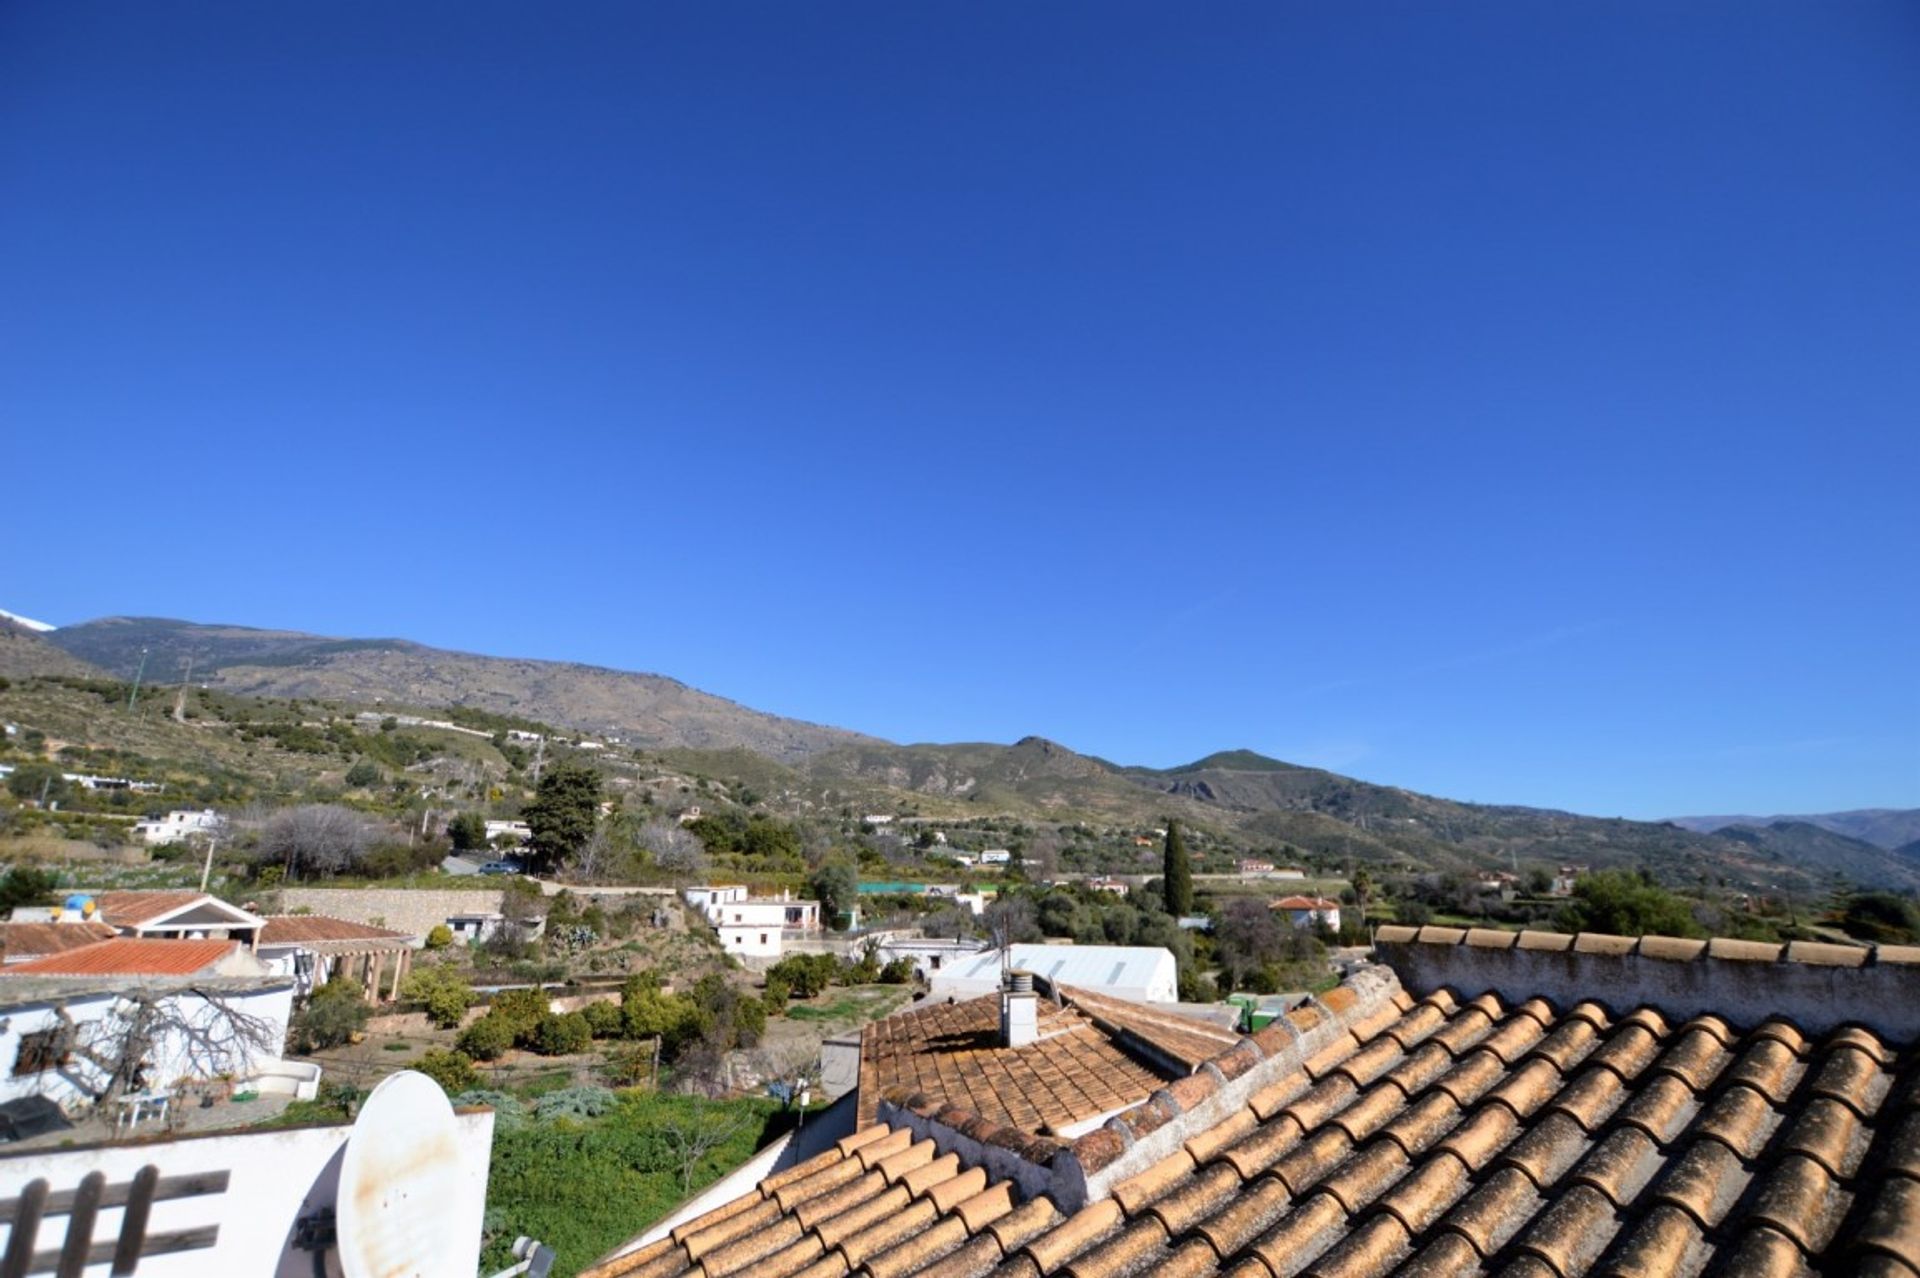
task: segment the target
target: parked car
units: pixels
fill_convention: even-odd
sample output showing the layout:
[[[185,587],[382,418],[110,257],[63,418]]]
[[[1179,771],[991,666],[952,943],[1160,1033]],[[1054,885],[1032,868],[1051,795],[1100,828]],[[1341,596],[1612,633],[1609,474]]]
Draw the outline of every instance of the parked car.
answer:
[[[506,874],[517,875],[524,873],[524,865],[519,861],[508,859],[489,861],[481,866],[479,872],[484,875]]]

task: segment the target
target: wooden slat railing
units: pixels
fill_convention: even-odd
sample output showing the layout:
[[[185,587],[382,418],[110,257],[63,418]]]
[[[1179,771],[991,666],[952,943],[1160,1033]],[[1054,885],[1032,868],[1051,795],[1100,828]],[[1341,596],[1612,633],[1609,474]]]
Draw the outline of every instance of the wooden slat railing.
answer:
[[[86,1267],[109,1264],[114,1277],[136,1274],[141,1258],[213,1247],[218,1240],[218,1225],[148,1234],[152,1203],[225,1193],[231,1174],[221,1171],[162,1177],[154,1165],[143,1166],[128,1183],[108,1184],[102,1172],[89,1173],[76,1189],[53,1192],[44,1177],[28,1183],[18,1197],[0,1200],[0,1223],[8,1226],[7,1244],[0,1256],[0,1278],[27,1278],[31,1275],[54,1274],[58,1278],[81,1278]],[[48,1217],[66,1217],[65,1235],[59,1248],[34,1249]],[[117,1237],[98,1241],[93,1238],[101,1210],[124,1208]]]

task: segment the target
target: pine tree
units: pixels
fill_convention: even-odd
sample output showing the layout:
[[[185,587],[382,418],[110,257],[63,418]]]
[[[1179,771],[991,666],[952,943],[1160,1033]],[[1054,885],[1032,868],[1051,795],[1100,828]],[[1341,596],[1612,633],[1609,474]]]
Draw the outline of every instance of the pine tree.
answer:
[[[1163,877],[1167,910],[1178,918],[1192,913],[1194,898],[1191,867],[1184,841],[1176,822],[1169,819],[1166,832]]]
[[[530,830],[532,858],[541,869],[554,869],[580,850],[592,837],[598,820],[601,797],[601,779],[591,768],[568,764],[555,767],[540,780],[535,797],[521,813]]]

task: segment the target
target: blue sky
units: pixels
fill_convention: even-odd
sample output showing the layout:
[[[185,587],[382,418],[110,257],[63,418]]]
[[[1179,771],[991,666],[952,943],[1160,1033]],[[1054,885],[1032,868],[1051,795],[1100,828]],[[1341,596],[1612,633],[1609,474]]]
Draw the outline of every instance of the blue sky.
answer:
[[[5,5],[0,18],[0,404],[9,553],[0,557],[0,606],[59,623],[130,612],[374,636],[663,672],[750,705],[906,740],[1009,740],[1036,732],[1105,757],[1164,766],[1236,745],[1436,794],[1636,816],[1920,804],[1917,548],[1920,544],[1920,7],[1742,4],[1213,5]]]

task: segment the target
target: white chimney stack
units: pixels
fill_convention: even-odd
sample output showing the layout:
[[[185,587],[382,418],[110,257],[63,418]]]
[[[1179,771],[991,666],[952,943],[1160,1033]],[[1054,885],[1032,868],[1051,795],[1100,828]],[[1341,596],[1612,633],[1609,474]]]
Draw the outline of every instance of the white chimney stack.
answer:
[[[1002,994],[1001,1020],[1002,1042],[1009,1047],[1022,1047],[1037,1040],[1037,999],[1033,986],[1032,972],[1017,969],[1008,972]]]

